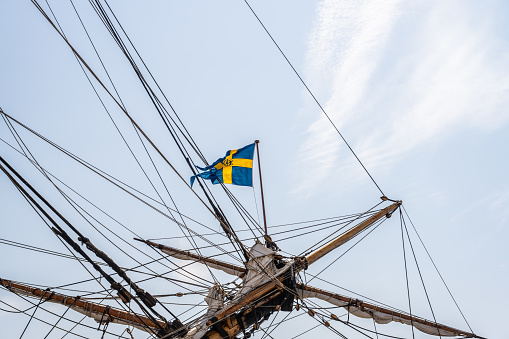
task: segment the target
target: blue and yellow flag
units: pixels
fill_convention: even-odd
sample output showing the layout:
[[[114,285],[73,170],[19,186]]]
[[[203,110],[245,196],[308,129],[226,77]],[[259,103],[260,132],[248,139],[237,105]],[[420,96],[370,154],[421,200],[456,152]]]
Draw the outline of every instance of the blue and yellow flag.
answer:
[[[191,177],[191,187],[198,175],[200,178],[211,180],[213,184],[221,183],[245,186],[252,186],[252,177],[253,157],[255,144],[253,143],[242,148],[234,150],[227,151],[225,157],[219,159],[209,166],[203,168],[197,167],[203,172]]]

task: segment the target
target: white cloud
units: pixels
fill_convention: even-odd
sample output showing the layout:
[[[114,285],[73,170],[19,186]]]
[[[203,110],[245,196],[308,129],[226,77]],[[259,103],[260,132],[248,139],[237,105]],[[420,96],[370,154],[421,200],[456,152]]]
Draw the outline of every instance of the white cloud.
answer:
[[[478,8],[467,2],[404,3],[400,1],[338,1],[324,0],[318,10],[315,27],[311,35],[306,63],[306,77],[328,113],[369,169],[390,169],[401,156],[433,138],[439,139],[465,129],[494,129],[509,119],[509,112],[503,109],[509,101],[509,54],[506,45],[501,45],[492,25],[492,18],[498,9],[489,2]],[[307,130],[308,136],[301,151],[304,164],[313,164],[314,177],[308,182],[303,182],[298,191],[303,191],[330,177],[331,169],[337,167],[338,157],[342,156],[341,163],[345,165],[346,152],[337,134],[322,113]]]

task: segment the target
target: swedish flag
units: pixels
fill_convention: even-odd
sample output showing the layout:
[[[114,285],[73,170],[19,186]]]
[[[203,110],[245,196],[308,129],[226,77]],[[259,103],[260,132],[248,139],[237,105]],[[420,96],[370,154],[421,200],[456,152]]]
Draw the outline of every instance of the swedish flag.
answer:
[[[252,186],[252,177],[253,157],[255,144],[253,143],[242,148],[234,150],[227,151],[225,157],[219,159],[209,166],[203,168],[197,167],[203,172],[191,177],[191,187],[198,175],[200,178],[211,180],[213,184],[221,183],[245,186]]]

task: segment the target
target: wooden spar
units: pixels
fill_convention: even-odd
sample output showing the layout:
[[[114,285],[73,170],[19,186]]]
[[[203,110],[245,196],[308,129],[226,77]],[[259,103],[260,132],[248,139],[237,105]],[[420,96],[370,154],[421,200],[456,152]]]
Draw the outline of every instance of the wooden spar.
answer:
[[[157,332],[161,328],[166,328],[167,324],[162,321],[157,321],[158,324],[154,323],[150,318],[140,315],[91,302],[82,300],[78,297],[72,297],[44,290],[26,285],[15,283],[11,281],[0,278],[1,285],[13,292],[48,300],[49,301],[82,310],[84,314],[89,313],[94,313],[107,315],[109,317],[109,321],[114,322],[115,320],[132,325],[134,325],[143,330],[149,332]]]
[[[355,299],[344,296],[317,288],[303,284],[297,284],[297,289],[299,289],[320,294],[329,298],[335,299],[345,303],[345,309],[349,306],[358,308],[358,309],[377,312],[392,316],[395,321],[399,318],[411,322],[428,326],[431,328],[452,333],[455,336],[464,336],[468,338],[482,338],[470,332],[467,332],[441,324],[437,323],[418,317],[392,310]]]
[[[171,247],[160,244],[155,243],[147,240],[143,240],[136,238],[134,239],[145,243],[150,246],[155,247],[166,253],[170,255],[173,253],[179,254],[178,258],[183,259],[181,256],[188,257],[188,259],[206,263],[211,265],[214,268],[222,267],[228,270],[233,271],[239,272],[238,276],[243,276],[247,272],[246,268],[238,266],[228,263],[194,254],[188,251],[184,251]]]
[[[258,143],[259,145],[259,140],[255,140],[256,147],[257,153],[257,157],[259,173],[260,183],[261,196],[262,206],[264,224],[265,234],[266,241],[267,241],[268,233],[267,226],[265,208],[264,201],[264,197],[262,181],[262,177],[260,161],[259,148]]]
[[[382,307],[323,290],[310,286],[298,284],[296,288],[306,291],[317,293],[329,298],[338,300],[364,313],[375,312],[391,316],[393,321],[398,321],[406,324],[411,323],[426,326],[431,330],[438,329],[443,337],[446,333],[452,333],[456,336],[463,336],[469,338],[482,338],[472,333],[467,332],[421,318]],[[260,304],[263,304],[264,297],[280,288],[282,277],[276,279],[258,287],[224,309],[213,318],[207,322],[207,326],[211,326],[214,323],[218,324],[232,337],[242,332],[241,326],[233,314],[240,311],[242,315],[245,311],[241,311],[245,307],[256,301]],[[341,235],[314,253],[307,257],[309,264],[315,262],[334,249],[343,244],[364,230],[370,227],[378,220],[384,216],[392,214],[401,204],[400,200],[375,214]],[[187,251],[183,251],[148,241],[143,241],[151,246],[156,247],[162,250],[166,249],[170,251],[193,259],[194,260],[207,262],[217,267],[220,266],[230,270],[247,272],[246,268],[208,258],[205,258]],[[222,337],[216,330],[211,329],[205,334],[212,339],[221,339]],[[296,259],[295,271],[298,272],[306,267],[305,263]],[[408,321],[406,323],[400,320]],[[310,256],[312,260],[308,260]]]
[[[390,215],[401,205],[401,201],[399,201],[383,209],[378,212],[336,238],[312,253],[306,257],[308,265],[312,264],[336,248],[345,243],[351,239],[364,230],[370,227],[377,221],[386,215]]]
[[[155,331],[159,328],[167,328],[167,324],[160,321],[156,323],[144,316],[79,299],[12,282],[8,280],[0,279],[0,283],[11,291],[43,299],[71,307],[97,320],[93,315],[108,315],[109,321],[133,325],[147,332]],[[281,281],[285,278],[279,277],[260,286],[224,309],[207,322],[207,327],[215,324],[228,333],[231,338],[242,332],[243,324],[239,323],[236,317],[231,316],[240,310],[241,319],[244,314],[252,309],[242,309],[256,301],[261,308],[265,302],[282,292]],[[433,330],[438,329],[443,336],[450,333],[469,338],[483,338],[473,334],[427,320],[344,296],[302,284],[298,284],[297,289],[314,293],[343,302],[345,308],[348,304],[353,308],[375,318],[374,312],[381,313],[392,317],[392,320],[405,323],[412,322],[414,326],[420,329],[416,324],[423,325]],[[402,202],[397,202],[382,210],[340,236],[324,247],[335,244],[335,248],[370,226],[386,214],[393,213]],[[240,272],[248,272],[245,268],[194,254],[151,242],[137,239],[151,246],[179,254],[193,259]],[[217,327],[213,327],[205,334],[212,339],[220,339],[224,337],[216,331]],[[296,257],[295,273],[304,270],[306,265]],[[315,261],[332,250],[332,248],[318,257]]]
[[[352,238],[363,230],[369,227],[378,220],[384,216],[392,213],[401,205],[401,201],[399,201],[383,209],[351,229],[316,251],[306,257],[307,263],[308,264],[296,262],[295,269],[295,273],[296,273],[306,268],[306,266],[312,264],[331,251]],[[258,299],[276,287],[280,285],[283,277],[281,276],[267,283],[248,293],[233,304],[221,311],[216,317],[218,321],[228,317],[245,306]]]
[[[244,322],[244,315],[252,311],[258,307],[262,307],[268,302],[272,299],[284,292],[281,290],[272,290],[275,292],[261,299],[258,304],[241,313],[241,317],[234,317],[228,318],[225,322],[219,323],[219,326],[223,328],[224,331],[228,333],[229,338],[234,338],[246,328],[246,324],[242,322]],[[214,329],[208,330],[203,338],[216,339],[221,339],[225,338]],[[213,325],[209,321],[208,326]]]
[[[401,205],[401,202],[397,202],[393,204],[375,214],[351,229],[339,236],[328,244],[325,245],[307,257],[308,265],[314,262],[337,247],[351,239],[360,232],[368,227],[385,215],[393,213],[396,208]],[[205,257],[186,251],[181,250],[161,244],[156,243],[146,240],[135,238],[135,240],[142,242],[150,246],[155,247],[169,254],[175,253],[188,258],[192,260],[204,262],[216,266],[220,266],[232,271],[236,271],[244,273],[248,273],[246,268],[221,261]],[[302,269],[296,268],[300,271]],[[322,254],[319,257],[318,254]]]
[[[216,321],[220,321],[225,318],[229,316],[254,301],[263,297],[273,289],[277,286],[276,281],[271,281],[263,285],[250,292],[230,306],[219,313],[215,315]],[[208,326],[212,325],[212,320],[206,323]],[[279,282],[282,277],[276,280]]]
[[[396,202],[370,217],[324,246],[307,257],[306,257],[308,265],[312,264],[337,247],[346,242],[384,216],[393,213],[401,204],[401,202]],[[233,304],[226,308],[216,315],[217,322],[230,316],[252,302],[262,297],[273,289],[281,284],[282,277],[280,277],[263,285],[248,293]],[[212,259],[207,258],[194,254],[151,242],[137,239],[150,245],[162,249],[166,247],[171,251],[177,253],[193,258],[198,261],[204,261],[233,270],[239,270],[246,271],[246,269]],[[296,274],[307,266],[303,263],[297,263],[295,270]]]

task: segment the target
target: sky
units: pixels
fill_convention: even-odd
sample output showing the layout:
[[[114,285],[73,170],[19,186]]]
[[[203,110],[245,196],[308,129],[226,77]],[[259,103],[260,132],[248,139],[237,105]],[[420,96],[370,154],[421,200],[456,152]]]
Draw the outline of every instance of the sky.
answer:
[[[509,7],[505,1],[311,1],[299,3],[282,1],[249,3],[386,196],[401,201],[474,332],[486,338],[503,338],[509,282],[509,251],[507,246],[509,214],[508,151],[509,34],[506,23]],[[208,161],[213,162],[227,150],[241,147],[259,139],[268,224],[273,225],[358,213],[378,204],[381,194],[243,1],[146,2],[111,1],[110,5]],[[126,147],[69,49],[29,1],[1,1],[3,17],[0,33],[0,106],[5,112],[88,161],[151,196],[155,194]],[[406,311],[408,307],[399,219],[393,217],[322,274],[323,279]],[[179,231],[162,216],[133,201],[21,129],[22,138],[44,167],[144,238],[173,237]],[[127,108],[185,177],[189,171],[121,53],[87,3],[74,2]],[[0,278],[54,287],[89,277],[86,271],[72,261],[0,244],[3,260]],[[0,238],[67,253],[3,175],[0,179]],[[468,329],[417,239],[414,244],[439,322]],[[107,78],[69,2],[49,1],[68,38],[102,79]],[[178,178],[152,153],[181,212],[217,229],[217,225]],[[82,222],[45,179],[22,157],[1,141],[0,154],[78,223]],[[144,154],[135,133],[116,106],[99,90],[106,108],[137,154]],[[0,320],[8,337],[20,337],[29,317],[5,312],[6,304],[0,305]],[[260,219],[259,185],[253,188],[235,187],[230,188],[255,218]],[[430,318],[415,266],[409,267],[414,312]],[[128,243],[116,248],[87,225],[81,225],[110,255],[126,265],[135,265],[120,252]],[[275,337],[290,338],[317,323],[311,319],[281,325]],[[136,247],[129,232],[81,199],[99,220]],[[312,236],[278,243],[283,250],[296,254],[309,246]],[[26,337],[44,337],[51,327],[34,321],[27,330]],[[412,337],[409,329],[399,325],[379,325],[376,329],[404,337]],[[142,287],[163,293],[174,293],[174,285],[151,282]],[[219,192],[218,197],[234,224],[242,222]],[[339,249],[310,272],[315,274],[341,254]],[[0,301],[22,306],[14,295],[0,291]],[[16,144],[4,123],[0,121],[0,138]],[[317,287],[343,294],[349,293],[324,282],[313,281]],[[329,330],[319,327],[304,335],[331,337]],[[183,248],[189,245],[183,239],[165,239],[167,245]],[[140,156],[152,179],[158,176],[148,165],[151,159]],[[102,337],[96,329],[83,329],[89,338]],[[335,326],[351,339],[357,336],[344,326]],[[208,274],[196,265],[190,268],[195,274]],[[54,331],[49,337],[60,338],[64,332]],[[197,232],[206,232],[201,226],[193,224]],[[64,312],[56,304],[49,309]],[[416,338],[429,338],[416,331]]]

